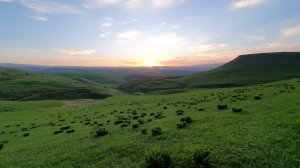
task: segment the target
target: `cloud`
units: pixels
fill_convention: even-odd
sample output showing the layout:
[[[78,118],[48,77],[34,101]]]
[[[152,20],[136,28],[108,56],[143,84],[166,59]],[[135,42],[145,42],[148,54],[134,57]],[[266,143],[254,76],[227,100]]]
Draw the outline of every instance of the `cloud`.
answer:
[[[42,16],[31,16],[32,19],[36,19],[34,20],[45,22],[49,20],[45,17],[43,16]]]
[[[118,43],[128,43],[128,42],[136,40],[137,38],[141,33],[140,31],[132,30],[130,31],[124,32],[117,34],[116,38],[117,38]]]
[[[15,1],[11,0],[0,0],[0,2],[2,2],[11,3]]]
[[[88,55],[92,54],[96,52],[95,50],[86,50],[80,49],[64,48],[58,48],[60,49],[55,49],[55,51],[63,55],[75,56],[76,55]]]
[[[237,10],[239,9],[252,7],[264,4],[265,3],[270,0],[238,0],[231,4],[231,9],[233,10]]]
[[[265,36],[255,35],[249,35],[244,38],[248,41],[249,41],[253,42],[265,40],[267,38]]]
[[[204,53],[212,51],[214,51],[222,49],[222,50],[228,47],[228,45],[226,44],[198,44],[200,45],[196,45],[189,48],[189,52],[192,53]]]
[[[83,4],[84,7],[89,8],[101,7],[105,6],[118,5],[131,8],[149,7],[150,6],[153,8],[163,8],[168,7],[174,5],[183,3],[186,0],[85,0]]]
[[[114,19],[112,18],[106,17],[108,18],[104,18],[102,23],[101,24],[102,27],[106,27],[107,28],[112,27],[114,23]]]
[[[152,0],[152,6],[155,8],[162,8],[170,6],[177,4],[183,3],[185,1],[183,0]]]
[[[48,1],[42,0],[44,1],[36,0],[20,0],[21,4],[26,7],[36,11],[36,12],[43,13],[77,13],[81,13],[81,10],[79,9],[75,6],[70,5],[62,3],[50,1]]]
[[[300,26],[297,27],[294,27],[288,28],[282,31],[281,33],[283,37],[299,36],[300,36]]]
[[[100,33],[100,35],[99,36],[103,38],[104,38],[110,35],[112,33],[110,32],[103,32],[105,33]]]

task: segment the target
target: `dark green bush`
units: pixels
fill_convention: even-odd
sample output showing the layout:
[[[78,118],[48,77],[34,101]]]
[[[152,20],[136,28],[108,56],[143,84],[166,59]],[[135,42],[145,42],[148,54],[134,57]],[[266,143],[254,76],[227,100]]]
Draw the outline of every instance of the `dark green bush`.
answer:
[[[171,159],[170,155],[168,151],[158,150],[160,151],[154,151],[146,155],[145,161],[146,165],[147,168],[169,168],[171,165]]]
[[[255,96],[254,99],[257,100],[261,100],[262,99],[261,96]]]
[[[143,117],[147,116],[147,113],[142,113],[141,116],[142,119]]]
[[[177,124],[177,128],[181,129],[186,127],[186,123],[185,122],[181,122]]]
[[[143,119],[139,119],[138,122],[141,126],[142,123],[143,125],[145,121]]]
[[[188,117],[184,117],[179,120],[186,123],[191,123],[192,121],[191,117],[187,116]]]
[[[52,134],[58,134],[64,132],[61,130],[57,131],[56,131]]]
[[[96,137],[99,137],[107,135],[109,132],[109,131],[104,128],[98,128],[96,131]]]
[[[139,125],[137,124],[133,124],[132,127],[133,128],[135,129],[139,127]]]
[[[205,109],[203,108],[199,108],[198,111],[205,111]]]
[[[67,132],[67,134],[72,133],[76,132],[75,131],[74,129],[69,129],[71,130],[67,130],[66,134]]]
[[[140,117],[137,115],[133,115],[132,118],[134,120],[138,119]]]
[[[23,135],[24,137],[28,137],[29,135],[29,133],[24,133]]]
[[[60,130],[63,130],[61,131],[66,130],[70,129],[70,126],[63,126],[65,127],[61,127]]]
[[[218,105],[218,109],[220,110],[224,110],[228,108],[228,106],[226,105]]]
[[[127,123],[123,123],[122,122],[121,127],[127,127],[131,124]]]
[[[232,111],[236,113],[243,112],[243,109],[241,108],[232,108]]]
[[[211,167],[210,158],[210,152],[208,151],[197,150],[192,156],[192,158],[193,164],[195,168],[209,168]]]
[[[176,113],[178,116],[181,115],[185,114],[184,113],[184,111],[182,110],[177,110]]]
[[[4,144],[0,143],[0,151],[4,146]]]
[[[161,128],[159,127],[155,127],[154,129],[153,127],[151,131],[153,136],[156,136],[161,134]]]
[[[143,128],[145,129],[142,129],[142,134],[146,135],[147,133],[147,129]]]

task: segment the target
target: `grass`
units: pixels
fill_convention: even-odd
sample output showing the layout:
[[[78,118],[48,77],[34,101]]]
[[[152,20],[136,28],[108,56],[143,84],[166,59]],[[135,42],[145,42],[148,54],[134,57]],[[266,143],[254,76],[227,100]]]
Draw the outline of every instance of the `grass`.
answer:
[[[0,68],[0,99],[5,100],[27,100],[60,99],[83,99],[85,98],[102,99],[118,93],[117,91],[112,88],[98,84],[88,80],[84,79],[71,79],[63,77],[47,75],[43,74],[32,73],[28,73],[11,69],[4,68]]]
[[[265,54],[256,54],[240,56],[232,61],[216,69],[207,72],[184,76],[180,77],[164,78],[149,80],[137,80],[126,83],[120,86],[120,89],[132,93],[136,92],[153,93],[160,93],[184,91],[196,88],[222,88],[244,86],[265,83],[273,81],[282,80],[300,76],[300,53],[267,53]]]
[[[220,89],[195,89],[191,91],[169,95],[120,95],[103,100],[43,101],[30,101],[22,102],[0,101],[0,143],[4,145],[0,151],[0,167],[144,167],[152,163],[157,164],[150,158],[167,158],[167,164],[176,167],[186,167],[192,163],[210,165],[214,167],[298,167],[300,163],[300,112],[299,100],[300,96],[300,79],[293,79],[266,84],[243,87]],[[181,118],[190,117],[191,121],[182,129],[177,129],[177,124],[181,122]],[[114,124],[118,119],[130,125],[122,128],[120,124]],[[161,134],[153,136],[151,130],[161,128]],[[227,109],[219,110],[217,105],[228,105]],[[138,116],[145,121],[141,124],[133,116]],[[104,129],[105,136],[96,137],[97,131],[102,134]],[[167,151],[163,153],[152,154],[152,151]],[[238,113],[233,111],[234,108],[241,108]],[[183,111],[183,115],[177,115],[176,111]],[[62,129],[59,134],[53,133]],[[24,133],[30,133],[25,138]],[[138,124],[138,128],[131,127]],[[261,99],[255,99],[258,95]]]

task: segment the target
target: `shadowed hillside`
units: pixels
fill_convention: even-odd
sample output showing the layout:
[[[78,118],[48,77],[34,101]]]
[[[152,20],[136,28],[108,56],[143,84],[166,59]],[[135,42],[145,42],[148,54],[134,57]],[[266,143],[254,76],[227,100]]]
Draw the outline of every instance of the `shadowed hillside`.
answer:
[[[12,69],[6,68],[0,68],[0,100],[27,100],[60,99],[84,99],[88,98],[97,99],[102,99],[110,96],[118,92],[110,88],[105,87],[91,81],[83,79],[78,79],[76,80],[57,76],[43,75],[45,74],[30,73]]]
[[[172,90],[176,91],[176,89],[180,91],[193,88],[208,88],[229,87],[250,85],[291,78],[300,76],[300,52],[282,52],[280,53],[269,53],[255,54],[243,55],[238,57],[232,61],[218,68],[204,73],[200,73],[182,77],[166,78],[157,79],[139,80],[129,82],[121,86],[120,89],[129,92],[141,92],[162,91],[162,90],[170,92]]]

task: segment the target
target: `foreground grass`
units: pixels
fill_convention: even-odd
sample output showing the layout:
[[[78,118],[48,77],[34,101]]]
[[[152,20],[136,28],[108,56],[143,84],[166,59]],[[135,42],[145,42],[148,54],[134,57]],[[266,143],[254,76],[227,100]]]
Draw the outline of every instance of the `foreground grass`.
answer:
[[[170,95],[154,95],[136,96],[128,95],[118,96],[101,101],[86,100],[66,101],[0,102],[0,143],[4,145],[0,152],[0,167],[143,167],[145,163],[145,157],[148,152],[157,149],[162,149],[170,152],[173,167],[183,167],[184,163],[192,154],[196,150],[210,151],[210,162],[213,167],[298,167],[300,163],[300,79],[296,79],[249,87],[225,89],[210,89],[194,90],[190,92]],[[180,122],[180,118],[190,116],[193,122],[182,129],[178,129],[176,125]],[[108,135],[96,138],[94,133],[100,127],[110,131]],[[119,119],[132,122],[126,127],[122,127],[113,123]],[[162,134],[153,137],[150,130],[155,127],[162,128]],[[131,119],[134,115],[144,120],[144,124],[139,124],[137,129],[131,126],[138,123],[138,119]],[[54,135],[54,132],[65,126],[71,126],[67,130]],[[218,110],[217,105],[228,105],[226,110]],[[242,108],[242,112],[233,112],[231,108]],[[178,116],[175,111],[182,110],[184,115]],[[147,129],[147,135],[142,134],[142,129]],[[74,129],[74,133],[66,133],[69,129]],[[145,117],[141,118],[141,113],[147,113]],[[158,112],[162,112],[163,117],[159,117]],[[23,137],[28,132],[29,136]]]

